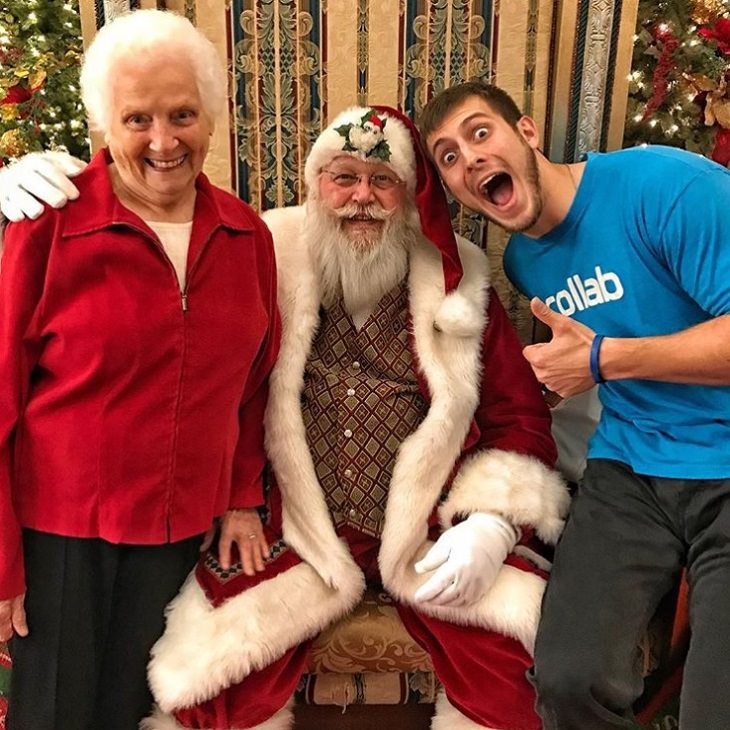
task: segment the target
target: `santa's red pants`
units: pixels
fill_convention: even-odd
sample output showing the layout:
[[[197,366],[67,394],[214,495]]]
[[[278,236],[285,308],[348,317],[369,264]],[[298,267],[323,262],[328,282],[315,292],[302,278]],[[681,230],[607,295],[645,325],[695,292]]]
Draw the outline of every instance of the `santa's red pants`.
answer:
[[[407,631],[430,655],[437,677],[444,686],[448,699],[462,714],[484,727],[506,730],[540,730],[541,723],[534,711],[534,691],[525,676],[533,661],[520,642],[492,631],[449,623],[429,617],[406,605],[397,605],[398,611]],[[222,730],[254,727],[268,719],[284,706],[294,692],[302,674],[306,669],[311,641],[291,648],[279,659],[260,671],[251,673],[241,682],[231,686],[208,702],[174,713],[177,720],[184,728]],[[346,527],[337,531],[348,543],[353,556],[369,582],[378,582],[377,557],[380,541]],[[292,551],[267,564],[266,569],[252,577],[241,576],[240,592],[288,569],[301,561]],[[535,572],[534,567],[511,555],[508,562]]]

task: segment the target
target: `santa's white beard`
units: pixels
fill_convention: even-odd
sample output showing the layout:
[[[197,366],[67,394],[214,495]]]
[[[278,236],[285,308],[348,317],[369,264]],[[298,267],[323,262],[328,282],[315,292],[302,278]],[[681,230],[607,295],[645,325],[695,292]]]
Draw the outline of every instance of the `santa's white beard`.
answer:
[[[421,231],[417,212],[413,206],[389,214],[378,206],[348,206],[334,211],[319,200],[309,199],[305,234],[320,276],[321,297],[324,305],[329,306],[341,298],[345,309],[352,317],[371,312],[383,296],[403,280],[408,270],[408,253]],[[364,212],[384,221],[382,229],[374,235],[348,234],[341,228],[340,219]]]

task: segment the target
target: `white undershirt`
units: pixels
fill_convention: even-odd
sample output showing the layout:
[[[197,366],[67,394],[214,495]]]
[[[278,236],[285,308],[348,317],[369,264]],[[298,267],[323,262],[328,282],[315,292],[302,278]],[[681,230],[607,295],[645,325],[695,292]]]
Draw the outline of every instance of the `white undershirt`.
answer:
[[[185,290],[187,257],[192,229],[192,221],[180,223],[153,221],[144,221],[157,234],[164,249],[175,269],[181,290]]]
[[[356,331],[360,331],[371,315],[375,310],[375,306],[367,304],[353,312],[349,312],[349,314]]]

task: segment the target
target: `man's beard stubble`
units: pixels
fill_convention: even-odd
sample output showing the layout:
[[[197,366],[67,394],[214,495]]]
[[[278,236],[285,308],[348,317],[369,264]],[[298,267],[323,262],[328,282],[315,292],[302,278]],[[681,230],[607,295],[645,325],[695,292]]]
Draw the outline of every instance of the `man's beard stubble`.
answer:
[[[507,224],[503,221],[493,221],[509,233],[524,232],[528,231],[536,225],[543,211],[543,198],[539,167],[537,163],[537,154],[521,135],[519,135],[525,155],[525,184],[529,194],[534,202],[534,209],[531,216],[525,221],[516,223],[512,225]]]
[[[350,315],[368,309],[372,310],[381,298],[404,279],[408,269],[408,253],[420,235],[420,224],[417,211],[412,205],[392,212],[386,211],[376,204],[361,206],[351,204],[333,210],[319,199],[309,199],[307,215],[306,234],[318,273],[323,306],[328,307],[341,298],[345,309]],[[347,232],[340,221],[354,216],[367,216],[384,221],[382,229],[371,232]]]

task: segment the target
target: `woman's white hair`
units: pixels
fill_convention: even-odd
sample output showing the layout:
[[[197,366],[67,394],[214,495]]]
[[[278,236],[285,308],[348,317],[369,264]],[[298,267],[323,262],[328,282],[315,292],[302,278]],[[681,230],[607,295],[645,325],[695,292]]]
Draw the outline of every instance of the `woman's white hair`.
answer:
[[[113,106],[112,94],[114,74],[118,74],[117,65],[121,60],[139,58],[141,54],[152,56],[172,51],[175,57],[187,59],[192,66],[203,109],[212,124],[225,103],[227,95],[227,75],[215,46],[185,18],[170,11],[147,9],[135,11],[119,16],[99,30],[94,40],[85,53],[81,76],[82,98],[88,114],[91,127],[106,134],[110,129]]]

